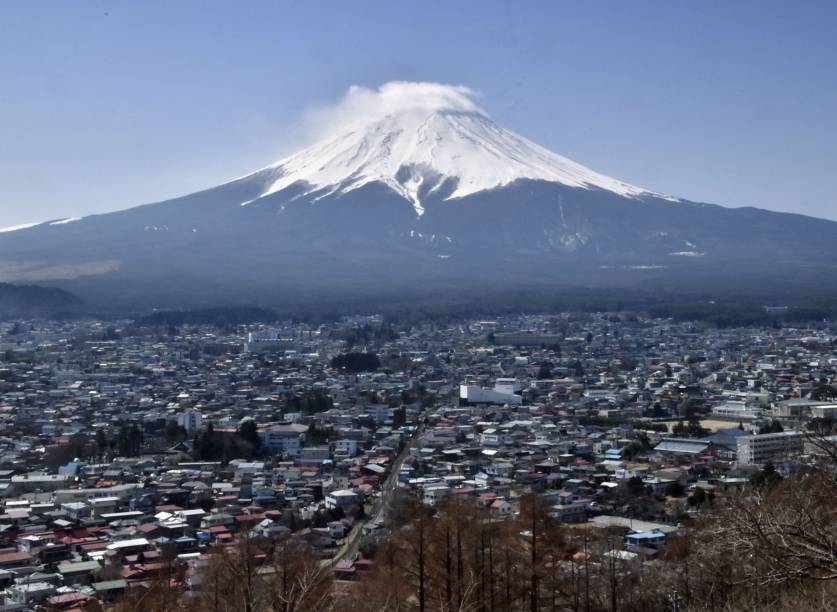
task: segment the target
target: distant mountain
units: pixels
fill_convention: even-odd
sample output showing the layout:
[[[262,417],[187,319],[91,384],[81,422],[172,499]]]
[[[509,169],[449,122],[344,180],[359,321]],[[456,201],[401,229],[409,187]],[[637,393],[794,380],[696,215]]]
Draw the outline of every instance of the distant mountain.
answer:
[[[429,96],[405,83],[397,105],[345,123],[314,145],[242,178],[188,196],[108,214],[59,220],[0,232],[0,280],[49,282],[103,300],[121,299],[125,305],[141,300],[168,305],[270,299],[292,294],[389,291],[401,288],[439,290],[481,285],[612,286],[660,286],[677,289],[717,285],[740,286],[768,283],[814,286],[836,280],[837,223],[797,215],[689,202],[612,179],[547,150],[498,125],[458,90],[437,86],[444,95]]]
[[[61,289],[27,285],[21,286],[5,283],[0,283],[0,318],[7,316],[14,316],[24,314],[39,314],[73,310],[81,305],[81,300],[76,296]]]

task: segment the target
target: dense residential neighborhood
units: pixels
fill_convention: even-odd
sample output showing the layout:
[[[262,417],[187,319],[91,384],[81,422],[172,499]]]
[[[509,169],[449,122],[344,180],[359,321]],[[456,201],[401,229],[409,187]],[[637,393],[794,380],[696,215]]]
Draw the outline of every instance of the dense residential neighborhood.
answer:
[[[575,553],[566,562],[658,564],[719,499],[735,498],[820,460],[837,412],[837,331],[830,323],[803,327],[721,328],[625,313],[562,313],[409,325],[392,323],[379,316],[356,316],[319,324],[288,322],[272,325],[142,325],[129,321],[14,321],[0,324],[0,582],[3,610],[79,610],[147,593],[165,572],[171,587],[194,598],[206,593],[213,551],[237,551],[252,540],[263,547],[291,541],[305,547],[335,591],[350,597],[373,574],[383,546],[424,507],[440,520],[451,507],[470,507],[487,521],[510,524],[531,512],[533,498],[553,520],[581,533],[619,534],[602,545]]]

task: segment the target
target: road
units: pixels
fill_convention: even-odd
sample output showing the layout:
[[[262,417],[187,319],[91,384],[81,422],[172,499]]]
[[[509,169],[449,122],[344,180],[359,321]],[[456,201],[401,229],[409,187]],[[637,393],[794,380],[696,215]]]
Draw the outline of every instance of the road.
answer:
[[[323,562],[333,565],[344,559],[355,559],[362,534],[363,523],[372,522],[383,522],[392,499],[393,495],[398,488],[398,477],[401,466],[410,453],[411,445],[417,438],[422,428],[419,426],[409,439],[405,441],[404,447],[391,465],[387,476],[380,490],[381,495],[373,504],[373,510],[365,520],[358,520],[346,538],[344,543],[331,559]]]

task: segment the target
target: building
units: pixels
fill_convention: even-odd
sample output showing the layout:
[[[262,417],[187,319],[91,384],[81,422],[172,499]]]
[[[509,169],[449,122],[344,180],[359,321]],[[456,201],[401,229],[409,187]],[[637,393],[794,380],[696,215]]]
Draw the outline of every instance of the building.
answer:
[[[661,530],[653,529],[654,530],[631,533],[625,536],[625,548],[629,550],[640,548],[646,548],[658,550],[665,544],[666,536]]]
[[[316,447],[308,447],[301,449],[296,458],[299,463],[312,464],[317,464],[329,460],[331,457],[331,452],[328,446],[318,446]]]
[[[235,474],[235,478],[239,480],[244,477],[252,477],[265,472],[265,466],[264,462],[240,462],[236,467]]]
[[[259,430],[258,434],[261,441],[261,446],[274,454],[284,454],[294,457],[299,455],[304,443],[309,426],[295,423],[291,424],[274,425]]]
[[[177,416],[177,424],[183,428],[189,436],[191,436],[200,431],[203,427],[203,419],[202,415],[199,411],[191,409],[186,409]]]
[[[698,457],[711,454],[711,443],[703,440],[676,438],[664,438],[654,447],[654,451],[665,457],[678,458],[698,458]]]
[[[346,455],[353,458],[357,453],[358,449],[358,444],[357,440],[344,438],[339,440],[335,444],[335,453],[342,455]]]
[[[460,385],[460,404],[467,405],[477,404],[512,405],[518,405],[522,403],[522,397],[509,391],[509,387],[505,385],[500,385],[500,390],[483,388],[475,385]]]
[[[244,345],[244,352],[249,353],[259,354],[268,353],[282,353],[288,350],[293,350],[297,346],[293,339],[276,330],[269,330],[265,331],[248,333],[247,340]]]
[[[441,483],[435,483],[427,486],[423,488],[423,495],[422,499],[424,503],[431,506],[439,504],[447,498],[450,492],[450,489],[447,484]]]
[[[11,483],[17,492],[21,493],[51,491],[66,486],[72,480],[69,474],[50,474],[38,472],[32,472],[20,475],[16,475],[11,478]]]
[[[804,449],[804,434],[794,431],[786,431],[784,432],[737,437],[737,450],[736,459],[739,464],[750,464],[759,465],[769,462],[778,462],[802,453]]]
[[[761,409],[757,406],[750,406],[746,401],[734,401],[730,400],[712,408],[712,412],[713,416],[724,418],[742,420],[756,420],[761,414]]]
[[[328,494],[325,498],[325,502],[326,508],[331,509],[341,508],[344,511],[360,503],[360,499],[358,494],[351,490],[336,490]]]

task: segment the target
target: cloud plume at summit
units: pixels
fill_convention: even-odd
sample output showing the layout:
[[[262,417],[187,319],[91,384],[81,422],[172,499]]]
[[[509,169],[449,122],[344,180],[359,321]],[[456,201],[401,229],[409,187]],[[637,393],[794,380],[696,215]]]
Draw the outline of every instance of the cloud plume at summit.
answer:
[[[475,103],[474,99],[479,97],[479,93],[467,86],[427,82],[391,81],[374,88],[358,85],[352,85],[337,103],[314,106],[305,113],[306,136],[312,140],[317,140],[331,133],[354,126],[361,127],[380,120],[393,113],[414,111],[421,114],[430,114],[441,111],[473,112],[488,116],[486,112]]]

